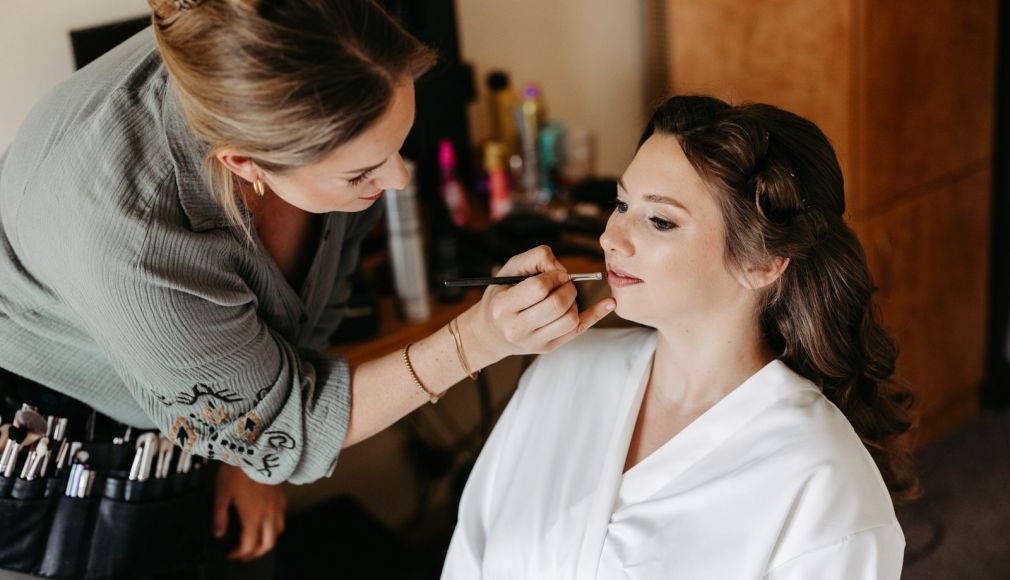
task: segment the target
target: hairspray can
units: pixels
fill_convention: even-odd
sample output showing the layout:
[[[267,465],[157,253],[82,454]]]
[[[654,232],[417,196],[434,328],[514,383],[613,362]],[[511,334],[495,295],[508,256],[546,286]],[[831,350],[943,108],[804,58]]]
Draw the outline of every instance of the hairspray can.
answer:
[[[516,105],[518,100],[511,86],[508,74],[502,71],[493,71],[485,78],[488,91],[490,108],[490,117],[492,132],[492,139],[503,144],[507,154],[511,154],[519,151],[519,143],[516,125],[512,112]]]
[[[542,202],[541,190],[539,148],[539,134],[545,123],[546,115],[546,107],[540,87],[535,84],[529,84],[524,88],[521,103],[513,110],[519,132],[523,165],[523,170],[521,187],[523,195],[523,201],[528,205],[538,205]]]
[[[401,190],[385,190],[385,197],[390,253],[396,294],[403,314],[408,321],[419,322],[427,320],[430,316],[430,304],[417,195],[415,164],[407,159],[404,162],[410,176],[407,186]]]

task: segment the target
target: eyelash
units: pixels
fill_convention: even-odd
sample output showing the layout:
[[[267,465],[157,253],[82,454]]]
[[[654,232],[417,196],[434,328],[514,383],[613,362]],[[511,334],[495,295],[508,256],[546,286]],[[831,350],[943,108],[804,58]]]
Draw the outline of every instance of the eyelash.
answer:
[[[680,226],[672,222],[656,217],[650,217],[649,221],[653,223],[654,228],[659,231],[669,231],[675,229]],[[614,201],[614,211],[618,213],[625,213],[627,210],[627,203],[619,200]]]
[[[371,176],[372,172],[371,170],[349,180],[348,183],[351,186],[356,186],[362,183]]]

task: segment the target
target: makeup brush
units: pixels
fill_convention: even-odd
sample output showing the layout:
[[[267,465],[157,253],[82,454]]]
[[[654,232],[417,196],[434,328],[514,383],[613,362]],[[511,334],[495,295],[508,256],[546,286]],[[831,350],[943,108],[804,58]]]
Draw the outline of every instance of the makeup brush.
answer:
[[[529,275],[517,276],[495,277],[471,278],[447,280],[443,284],[448,287],[475,287],[493,285],[502,285],[517,284],[527,279],[540,275],[539,273]],[[605,277],[605,273],[601,272],[592,273],[570,274],[569,278],[571,282],[594,281],[603,280]]]
[[[18,459],[18,455],[23,445],[28,446],[35,440],[27,441],[32,434],[22,427],[12,425],[8,430],[9,437],[5,447],[2,459],[0,461],[3,476],[9,478],[13,476]]]
[[[47,431],[48,425],[47,420],[35,410],[28,408],[23,408],[16,413],[12,425],[26,428],[28,431],[45,435]]]

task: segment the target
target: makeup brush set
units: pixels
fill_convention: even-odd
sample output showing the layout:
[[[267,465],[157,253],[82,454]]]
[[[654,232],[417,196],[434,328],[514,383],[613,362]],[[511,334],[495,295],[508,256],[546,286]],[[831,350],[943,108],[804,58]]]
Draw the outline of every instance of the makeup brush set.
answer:
[[[0,457],[0,498],[33,499],[53,492],[55,485],[65,472],[70,459],[80,443],[71,443],[66,437],[68,418],[40,415],[35,407],[25,404],[16,413],[11,423],[0,425],[0,447],[3,451]]]
[[[74,426],[71,418],[42,414],[36,406],[22,403],[10,422],[0,426],[0,568],[54,578],[103,578],[138,575],[191,567],[205,560],[210,540],[210,470],[214,467],[156,432],[140,432],[107,420],[120,433],[110,439],[95,440],[94,412],[87,427]]]

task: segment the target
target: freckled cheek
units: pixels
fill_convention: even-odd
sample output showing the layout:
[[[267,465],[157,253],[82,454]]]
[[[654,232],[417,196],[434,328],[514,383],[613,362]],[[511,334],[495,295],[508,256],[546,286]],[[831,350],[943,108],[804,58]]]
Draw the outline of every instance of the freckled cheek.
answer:
[[[682,245],[669,252],[665,252],[646,269],[651,272],[651,276],[646,279],[650,294],[656,302],[669,304],[673,301],[681,303],[693,301],[704,295],[715,266],[711,261],[710,257],[697,253],[696,249],[688,245]]]

